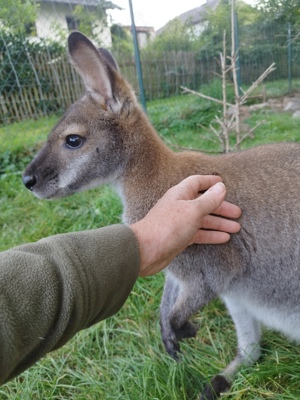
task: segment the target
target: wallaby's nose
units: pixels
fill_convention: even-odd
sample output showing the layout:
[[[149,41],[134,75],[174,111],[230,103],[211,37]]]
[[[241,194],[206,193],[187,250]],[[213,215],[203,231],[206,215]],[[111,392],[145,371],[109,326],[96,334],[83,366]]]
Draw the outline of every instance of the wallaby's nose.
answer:
[[[32,191],[37,182],[37,178],[36,175],[24,175],[22,179],[24,184],[28,190]]]

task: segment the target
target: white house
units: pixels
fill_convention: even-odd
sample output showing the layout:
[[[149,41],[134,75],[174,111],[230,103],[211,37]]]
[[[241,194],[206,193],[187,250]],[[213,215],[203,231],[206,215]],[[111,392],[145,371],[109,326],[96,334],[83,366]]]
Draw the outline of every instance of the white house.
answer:
[[[69,32],[78,29],[79,22],[78,18],[74,15],[75,6],[82,6],[87,14],[92,13],[95,19],[92,27],[93,33],[98,39],[98,44],[107,47],[111,47],[111,38],[110,29],[106,23],[103,23],[103,11],[107,23],[106,9],[121,8],[109,1],[103,1],[102,14],[99,10],[99,5],[101,5],[101,0],[39,0],[39,5],[35,27],[36,33],[39,38],[49,38],[56,39]],[[99,19],[97,19],[97,14],[99,15]]]
[[[183,13],[176,17],[183,23],[188,25],[192,31],[194,35],[200,35],[204,30],[207,24],[206,20],[207,10],[215,10],[221,0],[206,0],[206,3],[200,6],[187,11]],[[162,33],[167,27],[169,22],[157,31],[158,35]]]

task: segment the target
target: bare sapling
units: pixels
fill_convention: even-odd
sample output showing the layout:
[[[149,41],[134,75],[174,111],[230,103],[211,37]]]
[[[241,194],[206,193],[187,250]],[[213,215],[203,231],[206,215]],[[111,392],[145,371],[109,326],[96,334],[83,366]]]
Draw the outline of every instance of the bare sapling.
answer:
[[[239,50],[235,50],[235,34],[234,13],[234,2],[232,2],[231,13],[231,56],[227,56],[226,47],[226,32],[223,33],[223,51],[220,55],[220,60],[221,74],[219,74],[222,84],[222,100],[217,99],[197,91],[192,90],[186,87],[180,86],[184,93],[190,93],[219,104],[223,105],[222,118],[217,115],[210,125],[210,130],[218,139],[221,146],[221,152],[226,153],[239,150],[242,142],[248,137],[252,138],[254,131],[265,121],[259,121],[253,128],[249,129],[246,133],[242,134],[241,123],[241,107],[245,104],[252,94],[254,90],[258,87],[269,74],[275,70],[275,63],[272,63],[259,77],[244,93],[239,85],[237,75],[238,68],[237,65],[238,54]],[[227,87],[229,75],[232,76],[234,91],[235,104],[232,104],[227,101]],[[235,143],[230,147],[230,136],[233,131],[235,134]],[[231,111],[231,117],[228,113],[229,107]],[[229,65],[226,63],[229,59]]]
[[[254,131],[265,121],[259,121],[256,125],[243,135],[241,133],[241,108],[247,101],[255,90],[269,74],[275,70],[275,63],[272,63],[250,87],[240,96],[236,78],[233,79],[235,96],[235,104],[228,102],[226,89],[228,80],[227,77],[228,73],[232,71],[236,71],[236,53],[232,57],[224,56],[225,48],[222,54],[220,53],[221,76],[222,82],[222,100],[217,99],[199,92],[195,91],[183,86],[180,86],[184,93],[190,93],[216,103],[221,104],[223,108],[222,113],[222,118],[216,115],[214,120],[210,125],[210,129],[218,139],[220,143],[222,152],[226,153],[240,149],[241,144],[247,137],[253,137]],[[230,146],[230,134],[235,131],[235,142],[233,146]],[[229,59],[231,63],[228,67],[226,63],[226,59]],[[215,121],[220,128],[213,126]],[[230,107],[231,115],[229,118],[228,111]],[[234,72],[233,77],[237,75]],[[223,40],[225,47],[225,39]]]

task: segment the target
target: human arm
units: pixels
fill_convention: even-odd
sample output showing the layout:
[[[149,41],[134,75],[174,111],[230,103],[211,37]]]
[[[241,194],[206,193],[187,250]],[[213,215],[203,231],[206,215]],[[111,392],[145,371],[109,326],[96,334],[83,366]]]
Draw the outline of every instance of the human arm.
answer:
[[[127,226],[117,225],[83,232],[56,235],[31,244],[26,244],[0,253],[0,384],[17,375],[34,363],[48,352],[60,347],[79,331],[116,313],[126,300],[137,278],[140,264],[139,251],[134,234]]]

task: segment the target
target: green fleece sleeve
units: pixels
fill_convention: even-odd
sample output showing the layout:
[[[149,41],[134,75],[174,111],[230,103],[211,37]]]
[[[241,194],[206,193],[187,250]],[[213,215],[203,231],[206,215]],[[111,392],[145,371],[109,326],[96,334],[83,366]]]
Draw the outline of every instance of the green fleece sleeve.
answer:
[[[34,363],[48,352],[63,345],[80,330],[85,328],[116,313],[122,306],[127,298],[138,276],[140,259],[137,240],[130,228],[122,225],[115,225],[110,227],[75,233],[62,234],[43,239],[35,243],[23,245],[0,253],[0,380],[1,384],[17,375]]]

